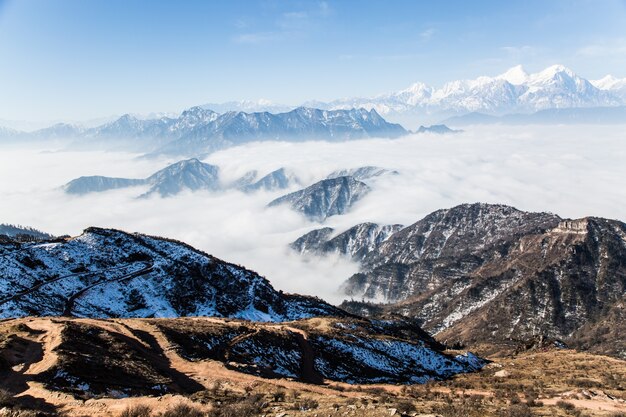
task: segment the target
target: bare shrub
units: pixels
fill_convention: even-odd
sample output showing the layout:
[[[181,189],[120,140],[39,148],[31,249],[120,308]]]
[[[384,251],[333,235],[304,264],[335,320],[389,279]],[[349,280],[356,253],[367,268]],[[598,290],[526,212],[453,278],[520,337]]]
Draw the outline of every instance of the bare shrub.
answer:
[[[186,404],[181,403],[169,408],[159,416],[164,417],[205,417],[205,413],[204,413],[199,409]]]
[[[127,407],[120,415],[120,417],[151,417],[151,409],[148,405],[141,405],[136,405]]]

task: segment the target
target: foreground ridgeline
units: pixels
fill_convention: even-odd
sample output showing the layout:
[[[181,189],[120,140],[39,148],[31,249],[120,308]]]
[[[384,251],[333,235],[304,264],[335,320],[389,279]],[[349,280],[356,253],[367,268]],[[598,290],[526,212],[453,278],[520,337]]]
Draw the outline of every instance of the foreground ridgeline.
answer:
[[[409,321],[370,321],[359,319],[318,318],[285,323],[265,323],[213,318],[134,319],[96,320],[91,319],[29,318],[3,322],[0,326],[0,339],[21,338],[29,343],[0,348],[0,355],[7,358],[5,366],[34,366],[36,371],[23,376],[20,371],[8,372],[7,381],[22,379],[40,382],[49,390],[70,393],[84,399],[100,395],[116,397],[178,393],[190,394],[206,388],[191,375],[210,377],[215,375],[232,376],[240,373],[273,379],[282,378],[313,384],[321,384],[325,381],[340,381],[350,383],[422,383],[428,380],[440,380],[459,373],[470,372],[481,368],[485,362],[472,354],[452,355],[443,353],[439,344]],[[19,359],[37,346],[46,353],[44,358]]]
[[[264,321],[284,321],[319,316],[343,316],[344,312],[316,298],[285,294],[274,289],[266,279],[242,267],[228,263],[193,248],[181,242],[138,234],[132,234],[112,229],[88,228],[79,236],[55,241],[23,243],[7,240],[0,244],[0,269],[2,278],[0,288],[0,317],[42,316],[117,317],[158,317],[203,316],[233,317]]]

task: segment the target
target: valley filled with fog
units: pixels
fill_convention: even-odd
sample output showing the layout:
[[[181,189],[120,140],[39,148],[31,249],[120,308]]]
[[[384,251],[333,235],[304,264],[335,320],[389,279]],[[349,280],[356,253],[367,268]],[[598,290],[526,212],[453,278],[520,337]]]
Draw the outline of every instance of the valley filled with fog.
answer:
[[[0,192],[2,196],[0,219],[5,223],[28,225],[56,235],[76,235],[89,226],[109,227],[179,239],[227,261],[243,265],[267,277],[277,289],[320,296],[331,302],[340,302],[344,297],[336,292],[342,282],[358,270],[358,265],[340,257],[310,259],[294,252],[287,246],[306,232],[324,226],[333,227],[338,233],[360,222],[411,224],[433,211],[462,203],[479,202],[507,204],[528,211],[549,211],[564,217],[598,216],[626,220],[626,189],[623,184],[626,175],[624,126],[470,126],[465,132],[452,135],[414,134],[395,139],[368,139],[344,142],[256,142],[208,154],[202,161],[220,167],[220,181],[227,186],[252,169],[262,176],[283,166],[296,174],[302,185],[283,190],[247,193],[234,189],[188,192],[165,198],[154,195],[147,198],[136,198],[148,189],[142,186],[77,196],[66,194],[61,187],[72,179],[90,175],[131,178],[144,178],[178,160],[170,158],[142,158],[139,153],[74,150],[62,141],[16,145],[0,145]],[[395,170],[400,174],[377,177],[368,183],[373,190],[354,205],[347,214],[330,217],[323,223],[312,222],[286,206],[267,208],[267,204],[276,198],[325,178],[335,170],[369,165]]]

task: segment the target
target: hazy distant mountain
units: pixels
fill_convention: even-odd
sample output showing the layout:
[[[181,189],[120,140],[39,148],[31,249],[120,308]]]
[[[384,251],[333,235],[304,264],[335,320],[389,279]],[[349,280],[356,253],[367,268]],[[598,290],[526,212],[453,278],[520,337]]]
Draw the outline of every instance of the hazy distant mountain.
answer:
[[[284,168],[281,168],[268,174],[257,181],[246,184],[241,188],[245,191],[249,192],[261,190],[269,191],[274,190],[285,189],[294,184],[299,184],[299,180],[295,175]],[[236,182],[242,184],[246,181],[245,176]]]
[[[151,189],[144,196],[156,193],[164,197],[174,195],[182,191],[187,190],[195,191],[198,190],[215,190],[219,188],[218,167],[209,164],[203,163],[196,158],[183,161],[180,161],[161,170],[147,178],[146,182],[152,185]]]
[[[290,247],[302,254],[310,253],[320,255],[335,253],[346,255],[356,261],[361,261],[365,256],[378,247],[397,231],[401,230],[403,226],[398,224],[392,225],[380,225],[373,223],[362,223],[351,228],[331,238],[334,229],[329,228],[316,229],[302,236],[292,243]]]
[[[50,239],[54,237],[52,235],[36,229],[29,227],[16,225],[6,224],[0,224],[0,235],[9,237],[14,238],[18,238],[21,240],[28,240],[32,239],[36,240],[41,239]]]
[[[211,122],[197,125],[180,137],[156,151],[157,154],[174,154],[178,155],[201,154],[253,141],[274,140],[345,140],[372,137],[396,137],[406,134],[406,130],[399,125],[386,122],[377,112],[360,109],[329,111],[300,107],[289,112],[276,114],[265,112],[256,113],[230,112],[221,115]]]
[[[246,113],[262,112],[281,113],[291,111],[298,106],[293,106],[275,103],[264,99],[254,101],[247,100],[237,101],[233,101],[222,103],[208,103],[201,106],[203,108],[212,110],[219,113],[236,112],[248,112]]]
[[[135,179],[119,178],[100,176],[82,176],[71,181],[63,186],[65,192],[69,194],[74,194],[81,195],[96,192],[101,192],[109,190],[129,187],[146,184],[146,179]]]
[[[371,190],[365,183],[348,176],[322,180],[302,190],[291,193],[270,202],[268,206],[271,207],[286,204],[290,205],[292,209],[300,212],[311,220],[318,221],[323,221],[328,217],[335,215],[343,214],[349,210],[351,206],[359,200]]]
[[[483,124],[506,124],[515,125],[538,124],[622,124],[626,122],[626,106],[618,106],[614,107],[569,108],[559,109],[548,109],[529,114],[524,114],[520,113],[498,116],[489,115],[481,113],[470,113],[465,115],[452,117],[442,121],[444,123],[456,126],[465,126]]]
[[[450,128],[444,124],[439,124],[437,125],[432,125],[427,127],[425,126],[420,126],[416,132],[416,133],[420,134],[424,133],[443,134],[450,134],[463,132],[460,130],[455,130]]]
[[[349,176],[357,180],[362,181],[386,175],[398,175],[397,171],[379,167],[373,166],[364,166],[362,167],[354,168],[335,171],[328,175],[326,179],[331,179],[345,176]]]
[[[599,80],[591,82],[579,76],[571,70],[561,65],[554,65],[537,73],[527,74],[521,66],[514,67],[502,74],[495,77],[482,76],[472,80],[457,80],[446,83],[440,88],[431,87],[422,83],[415,83],[407,89],[369,98],[356,98],[335,100],[327,103],[315,102],[316,107],[331,109],[346,109],[355,107],[375,110],[379,113],[393,120],[397,120],[404,115],[412,115],[417,120],[434,120],[467,113],[476,112],[497,115],[512,113],[529,113],[546,109],[582,107],[604,107],[626,105],[625,86],[626,82],[609,76]]]
[[[82,177],[72,180],[63,187],[66,193],[82,195],[90,193],[141,185],[151,185],[150,190],[141,196],[146,196],[156,193],[164,197],[173,195],[185,190],[214,190],[219,188],[218,167],[204,163],[194,158],[172,164],[145,179],[137,179],[115,178],[99,176],[92,176]]]

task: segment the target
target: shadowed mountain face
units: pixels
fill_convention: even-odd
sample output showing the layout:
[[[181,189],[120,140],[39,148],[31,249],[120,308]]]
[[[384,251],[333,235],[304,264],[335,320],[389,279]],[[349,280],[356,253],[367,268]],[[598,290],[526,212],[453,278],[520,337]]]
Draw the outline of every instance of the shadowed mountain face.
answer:
[[[308,187],[302,190],[291,193],[270,202],[268,206],[270,207],[287,204],[293,209],[301,213],[311,220],[316,221],[323,221],[330,216],[342,214],[348,211],[350,207],[368,193],[371,189],[367,185],[348,176],[323,180]]]
[[[465,343],[489,343],[528,339],[541,336],[562,339],[575,345],[583,343],[582,329],[598,332],[604,320],[609,320],[625,332],[624,324],[618,320],[620,307],[626,300],[626,225],[622,222],[596,218],[565,220],[549,213],[525,213],[508,206],[473,204],[438,211],[394,234],[363,259],[361,272],[350,278],[344,285],[344,291],[350,296],[392,301],[390,305],[376,306],[365,303],[345,303],[344,308],[363,314],[375,311],[390,311],[418,319],[427,330],[446,340],[459,340]],[[624,340],[598,341],[591,343],[587,340],[587,346],[622,355],[626,347]]]
[[[150,189],[141,196],[145,197],[154,194],[158,194],[163,197],[171,196],[186,190],[194,191],[201,190],[215,190],[219,188],[218,167],[204,163],[194,158],[188,160],[180,161],[169,166],[144,179],[135,179],[115,178],[99,176],[86,176],[75,179],[63,186],[65,193],[82,195],[94,192],[98,192],[135,186],[150,185]]]
[[[265,321],[277,321],[329,315],[342,316],[346,313],[318,299],[295,295],[287,295],[275,290],[266,279],[253,272],[213,257],[180,242],[108,229],[90,228],[78,237],[42,243],[20,243],[8,241],[0,243],[0,270],[2,277],[0,284],[0,317],[18,317],[30,315],[97,317],[158,317],[203,316],[234,317]]]
[[[52,235],[42,231],[29,227],[7,224],[0,224],[0,236],[5,236],[9,238],[16,238],[20,240],[40,240],[51,239],[54,237]]]

